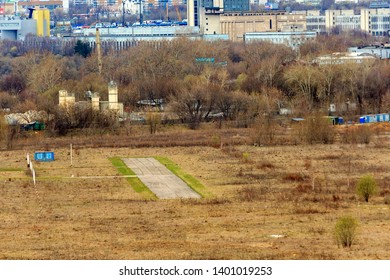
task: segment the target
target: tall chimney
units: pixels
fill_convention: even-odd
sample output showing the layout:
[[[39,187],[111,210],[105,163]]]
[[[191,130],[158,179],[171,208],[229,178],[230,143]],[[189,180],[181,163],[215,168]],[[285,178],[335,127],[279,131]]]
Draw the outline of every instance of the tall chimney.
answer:
[[[29,17],[27,18],[31,19],[33,15],[33,11],[36,9],[31,7],[29,9],[28,7],[29,13]]]

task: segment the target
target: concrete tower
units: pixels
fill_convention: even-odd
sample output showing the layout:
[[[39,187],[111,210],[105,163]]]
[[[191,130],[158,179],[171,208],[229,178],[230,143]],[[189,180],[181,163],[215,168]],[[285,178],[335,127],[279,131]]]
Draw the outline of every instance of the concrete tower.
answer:
[[[72,93],[68,93],[67,90],[59,90],[59,106],[67,107],[69,106],[73,106],[75,103],[75,95]]]
[[[98,93],[96,92],[94,93],[93,93],[91,98],[92,108],[93,110],[98,111],[100,110],[100,97]]]
[[[117,85],[114,81],[110,81],[108,85],[108,93],[109,109],[112,110],[119,110],[118,99],[118,89]]]

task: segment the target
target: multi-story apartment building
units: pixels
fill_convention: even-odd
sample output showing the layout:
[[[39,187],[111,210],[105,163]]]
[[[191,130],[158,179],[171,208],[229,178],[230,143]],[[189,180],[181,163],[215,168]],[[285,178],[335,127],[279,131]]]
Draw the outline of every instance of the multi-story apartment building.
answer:
[[[229,12],[238,11],[246,12],[250,11],[250,7],[249,0],[223,0],[223,9],[225,12]]]
[[[373,36],[389,36],[390,26],[390,8],[379,8],[377,9],[362,9],[359,14],[355,14],[353,10],[328,10],[325,12],[326,22],[326,29],[329,31],[336,27],[343,31],[350,30],[361,30],[370,34]]]
[[[243,11],[245,12],[250,11],[250,0],[203,0],[201,4],[201,7],[208,8],[218,8],[226,12],[235,11]]]
[[[201,9],[205,9],[210,12],[220,14],[224,12],[246,12],[250,11],[250,0],[187,0],[187,13],[188,25],[193,26],[201,26],[201,14],[200,16]]]
[[[21,16],[28,13],[28,8],[41,9],[48,9],[49,11],[53,11],[57,9],[63,9],[66,13],[69,8],[69,0],[44,0],[16,1],[8,1],[3,4],[0,4],[0,6],[3,10],[3,15],[14,15]]]
[[[290,14],[282,12],[256,13],[246,12],[248,13],[217,13],[211,10],[202,9],[201,18],[201,32],[204,34],[227,34],[230,40],[235,41],[243,41],[245,33],[256,32],[291,32],[306,31],[306,16],[303,14]]]
[[[310,10],[302,12],[306,15],[306,25],[307,31],[313,31],[318,33],[322,33],[326,32],[326,17],[318,10]]]
[[[117,5],[122,4],[122,1],[114,0],[92,0],[91,3],[94,7],[104,7]]]
[[[75,6],[82,5],[89,5],[91,4],[91,0],[71,0],[74,6],[75,4]]]
[[[360,15],[355,15],[354,10],[326,10],[325,13],[325,17],[326,27],[327,31],[331,31],[332,29],[337,27],[338,28],[342,31],[353,30],[359,30],[360,28]]]
[[[380,9],[361,9],[361,29],[362,30],[374,36],[390,36],[390,8],[384,8]]]

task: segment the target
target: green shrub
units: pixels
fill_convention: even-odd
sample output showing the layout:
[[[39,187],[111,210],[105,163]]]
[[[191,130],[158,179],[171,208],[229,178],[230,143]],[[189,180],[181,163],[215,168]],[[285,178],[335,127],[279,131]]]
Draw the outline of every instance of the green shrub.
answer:
[[[359,196],[363,197],[366,202],[368,202],[369,198],[374,194],[377,193],[377,184],[374,177],[371,175],[364,175],[364,176],[360,178],[358,182],[356,187],[356,191]]]
[[[355,239],[356,235],[356,230],[358,226],[358,224],[357,220],[352,217],[348,216],[346,216],[338,219],[335,226],[334,232],[337,244],[340,248],[340,244],[343,247],[351,247]]]
[[[242,155],[242,159],[244,163],[249,163],[251,161],[250,158],[250,154],[246,152],[245,151]]]

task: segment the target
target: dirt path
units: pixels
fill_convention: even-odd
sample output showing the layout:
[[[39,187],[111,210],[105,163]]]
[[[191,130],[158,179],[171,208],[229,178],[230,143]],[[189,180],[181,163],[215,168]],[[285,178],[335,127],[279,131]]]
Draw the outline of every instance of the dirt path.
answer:
[[[122,158],[123,161],[139,178],[157,197],[161,199],[184,198],[200,198],[201,196],[195,192],[185,183],[154,158]]]

